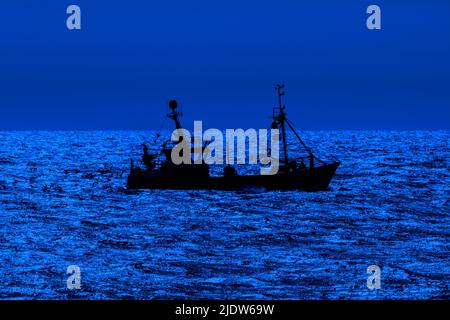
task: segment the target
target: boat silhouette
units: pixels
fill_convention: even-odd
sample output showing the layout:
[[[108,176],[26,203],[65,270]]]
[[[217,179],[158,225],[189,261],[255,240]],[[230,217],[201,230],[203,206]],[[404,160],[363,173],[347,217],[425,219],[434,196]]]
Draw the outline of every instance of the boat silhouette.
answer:
[[[222,176],[211,176],[209,165],[203,161],[199,164],[173,164],[171,157],[172,148],[167,146],[168,142],[164,143],[160,153],[151,152],[146,144],[143,145],[143,152],[142,161],[145,167],[144,169],[137,166],[131,160],[131,166],[127,181],[127,189],[161,189],[194,190],[202,189],[217,190],[240,190],[255,187],[267,190],[288,190],[321,191],[327,190],[336,171],[340,164],[338,160],[326,162],[318,158],[304,142],[286,116],[286,108],[281,101],[284,94],[284,85],[277,84],[275,88],[278,96],[278,106],[273,109],[273,122],[271,128],[280,130],[282,143],[280,164],[278,172],[272,175],[251,174],[240,175],[234,166],[228,165],[224,167]],[[292,130],[300,146],[306,151],[307,155],[294,158],[289,158],[286,129]],[[170,112],[167,116],[174,121],[176,129],[182,129],[180,120],[181,114],[178,110],[178,103],[172,99],[169,103]],[[161,153],[164,160],[159,160]]]

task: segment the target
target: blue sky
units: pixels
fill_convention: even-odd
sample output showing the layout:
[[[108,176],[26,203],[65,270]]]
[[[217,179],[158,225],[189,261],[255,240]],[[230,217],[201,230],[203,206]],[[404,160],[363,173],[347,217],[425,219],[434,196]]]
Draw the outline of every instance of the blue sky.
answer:
[[[169,98],[179,99],[183,108],[186,127],[191,127],[194,120],[204,120],[204,127],[230,128],[266,127],[275,101],[274,83],[283,82],[287,85],[286,102],[290,119],[301,129],[449,129],[450,111],[450,2],[442,0],[338,1],[325,0],[311,1],[289,0],[166,1],[138,0],[119,1],[53,0],[30,1],[17,0],[3,3],[0,17],[0,129],[89,129],[157,129],[161,125]],[[382,8],[382,31],[369,31],[366,27],[366,7],[375,3]],[[80,5],[82,12],[82,31],[69,31],[66,27],[66,7],[71,4]]]

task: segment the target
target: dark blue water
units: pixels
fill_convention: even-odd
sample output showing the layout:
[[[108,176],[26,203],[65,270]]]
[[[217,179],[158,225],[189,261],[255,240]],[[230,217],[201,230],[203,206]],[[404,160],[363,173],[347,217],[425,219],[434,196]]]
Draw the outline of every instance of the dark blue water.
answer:
[[[143,139],[151,140],[152,132],[0,132],[0,298],[77,299],[107,298],[168,299],[178,298],[335,299],[383,299],[450,298],[450,210],[449,131],[425,132],[338,131],[334,132],[307,132],[302,135],[322,155],[335,154],[343,162],[328,191],[319,193],[246,191],[242,192],[195,191],[155,191],[128,192],[125,187],[130,157],[138,158]],[[66,268],[74,264],[81,268],[82,289],[73,293],[66,288]],[[366,267],[376,264],[382,268],[381,290],[369,291],[366,286]]]

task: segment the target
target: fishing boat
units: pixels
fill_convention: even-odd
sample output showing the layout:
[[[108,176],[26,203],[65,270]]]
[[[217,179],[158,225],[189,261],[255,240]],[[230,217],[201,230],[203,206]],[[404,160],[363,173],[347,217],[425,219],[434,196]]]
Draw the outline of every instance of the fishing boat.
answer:
[[[199,164],[174,164],[171,157],[172,148],[168,147],[168,140],[163,144],[160,152],[152,152],[144,143],[142,160],[144,168],[137,166],[131,160],[131,167],[127,182],[127,189],[161,189],[194,190],[202,189],[211,190],[241,190],[251,187],[263,188],[267,190],[287,190],[320,191],[328,190],[331,181],[340,163],[337,159],[327,162],[318,158],[306,144],[295,129],[291,122],[287,117],[286,108],[281,100],[284,95],[284,85],[278,84],[275,88],[277,92],[278,106],[274,108],[272,117],[273,121],[271,129],[279,129],[281,136],[281,156],[279,169],[277,173],[272,175],[250,174],[240,174],[234,166],[228,165],[223,168],[223,174],[218,176],[210,175],[210,166],[203,161]],[[297,146],[305,151],[305,155],[297,157],[290,157],[288,148],[287,129],[292,131],[297,141]],[[181,114],[178,109],[178,103],[172,99],[169,103],[170,112],[167,117],[174,121],[176,129],[182,129],[180,118]]]

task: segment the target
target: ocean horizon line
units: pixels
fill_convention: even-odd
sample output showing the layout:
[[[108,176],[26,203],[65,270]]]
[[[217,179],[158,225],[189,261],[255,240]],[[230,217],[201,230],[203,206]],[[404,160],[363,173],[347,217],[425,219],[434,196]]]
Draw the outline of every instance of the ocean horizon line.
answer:
[[[166,132],[170,133],[176,130],[162,129],[163,130],[157,129],[150,128],[152,129],[0,129],[0,133],[28,132],[136,132],[149,131]],[[297,131],[308,132],[443,132],[450,131],[450,128],[435,129],[437,128],[429,129],[382,129],[384,128],[376,129],[366,129],[363,128],[359,129],[300,129]],[[229,129],[243,129],[245,130],[250,128],[237,128],[216,128],[223,131]],[[193,131],[192,128],[184,128],[190,131]]]

